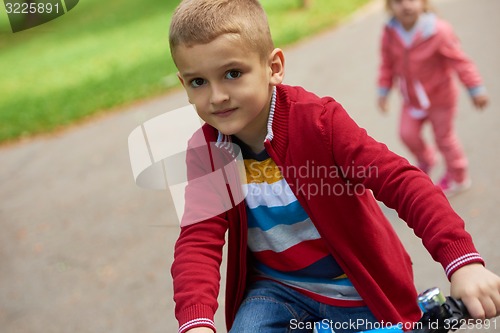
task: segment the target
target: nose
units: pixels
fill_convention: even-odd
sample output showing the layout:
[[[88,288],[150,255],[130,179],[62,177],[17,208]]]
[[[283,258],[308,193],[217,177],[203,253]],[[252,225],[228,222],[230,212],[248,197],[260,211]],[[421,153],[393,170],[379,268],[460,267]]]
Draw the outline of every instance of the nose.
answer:
[[[211,92],[210,103],[216,105],[221,104],[229,100],[229,96],[226,90],[219,84],[211,84]]]

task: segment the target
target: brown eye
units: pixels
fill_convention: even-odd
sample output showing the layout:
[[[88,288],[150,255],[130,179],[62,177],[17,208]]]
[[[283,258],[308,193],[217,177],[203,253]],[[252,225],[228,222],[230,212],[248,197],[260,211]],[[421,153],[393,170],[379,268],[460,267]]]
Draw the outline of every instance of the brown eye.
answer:
[[[191,84],[192,87],[196,88],[201,86],[207,82],[203,79],[201,78],[196,78],[192,80],[190,84]]]

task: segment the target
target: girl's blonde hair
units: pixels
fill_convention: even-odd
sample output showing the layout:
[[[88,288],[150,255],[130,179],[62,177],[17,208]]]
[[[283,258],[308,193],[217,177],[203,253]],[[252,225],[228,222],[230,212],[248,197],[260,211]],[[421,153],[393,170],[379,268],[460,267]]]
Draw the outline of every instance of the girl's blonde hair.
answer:
[[[421,0],[423,3],[424,7],[424,12],[429,12],[433,11],[433,9],[429,2],[429,0]],[[392,12],[391,9],[391,2],[394,0],[386,0],[385,4],[387,12]]]
[[[266,15],[258,0],[183,0],[176,9],[171,20],[169,35],[169,39],[170,49],[173,57],[176,47],[182,44],[189,46],[196,44],[207,44],[223,34],[234,34],[239,35],[242,41],[248,46],[249,50],[258,52],[264,60],[274,48]]]

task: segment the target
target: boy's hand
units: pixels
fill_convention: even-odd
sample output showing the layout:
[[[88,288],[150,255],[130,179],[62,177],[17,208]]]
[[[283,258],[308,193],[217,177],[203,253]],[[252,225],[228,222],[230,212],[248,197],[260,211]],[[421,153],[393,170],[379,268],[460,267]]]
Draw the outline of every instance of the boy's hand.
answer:
[[[206,327],[200,327],[196,328],[186,331],[186,333],[213,333],[215,332],[211,329]]]
[[[483,265],[475,263],[464,266],[453,273],[451,277],[451,296],[463,301],[472,318],[479,319],[493,318],[500,314],[500,277],[488,270]]]
[[[476,108],[480,110],[484,109],[487,105],[489,101],[489,99],[487,95],[485,94],[480,94],[472,97],[473,103]]]
[[[387,113],[387,96],[380,96],[378,99],[378,106],[381,112],[383,113]]]

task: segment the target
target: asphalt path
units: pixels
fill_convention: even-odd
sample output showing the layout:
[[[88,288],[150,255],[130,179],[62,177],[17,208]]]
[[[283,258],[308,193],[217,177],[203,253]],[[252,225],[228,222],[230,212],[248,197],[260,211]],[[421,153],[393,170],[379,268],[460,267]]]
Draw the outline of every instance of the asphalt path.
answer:
[[[133,129],[148,119],[188,103],[184,93],[179,90],[152,100],[139,102],[100,118],[55,134],[0,147],[0,322],[0,331],[7,333],[49,332],[54,333],[85,332],[100,333],[177,332],[177,325],[173,312],[172,287],[169,269],[173,258],[173,245],[180,229],[169,192],[140,189],[134,184],[128,156],[127,137]],[[451,204],[466,221],[466,226],[491,270],[500,275],[499,241],[500,225],[496,212],[500,205],[500,175],[498,171],[500,136],[500,64],[499,21],[500,0],[441,0],[434,2],[439,14],[453,24],[464,49],[479,67],[491,98],[491,105],[483,112],[475,112],[463,88],[457,122],[459,134],[469,159],[473,186],[469,191],[451,199]],[[381,1],[376,0],[339,27],[285,49],[287,84],[301,85],[319,95],[330,95],[342,103],[356,121],[373,136],[401,155],[410,156],[396,137],[399,99],[394,93],[390,100],[391,112],[384,116],[377,111],[375,82],[378,62],[378,45],[382,24],[387,17]],[[410,253],[414,263],[416,285],[419,291],[436,285],[448,293],[449,285],[440,266],[432,260],[419,241],[391,209],[384,208]],[[500,332],[500,319],[491,328],[470,330],[478,332]],[[220,332],[225,332],[222,310],[215,316]],[[437,167],[431,177],[438,179],[443,167]]]

